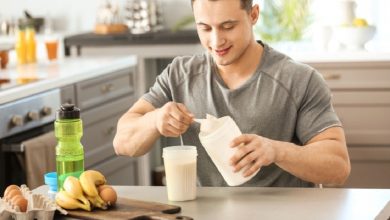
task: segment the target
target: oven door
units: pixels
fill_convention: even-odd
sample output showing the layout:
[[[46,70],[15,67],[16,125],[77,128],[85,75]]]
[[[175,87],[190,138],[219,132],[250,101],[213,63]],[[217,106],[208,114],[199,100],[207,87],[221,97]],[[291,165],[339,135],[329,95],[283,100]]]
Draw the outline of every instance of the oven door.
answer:
[[[37,137],[50,132],[53,131],[53,122],[16,134],[0,140],[0,192],[4,192],[6,186],[13,184],[19,185],[23,184],[27,184],[28,167],[26,167],[26,154],[25,156],[26,148],[25,143],[30,140],[30,141]],[[42,158],[42,160],[54,160],[55,165],[55,157],[53,158]],[[43,176],[34,176],[38,181],[40,177],[43,181]],[[29,173],[30,175],[34,175],[33,173]]]

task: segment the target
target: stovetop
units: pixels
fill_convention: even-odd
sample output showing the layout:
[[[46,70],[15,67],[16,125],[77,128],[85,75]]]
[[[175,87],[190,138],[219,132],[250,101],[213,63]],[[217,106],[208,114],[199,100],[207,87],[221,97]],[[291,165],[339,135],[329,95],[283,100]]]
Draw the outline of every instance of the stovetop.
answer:
[[[13,88],[31,83],[35,82],[41,79],[37,78],[1,78],[0,76],[0,92],[5,90]]]

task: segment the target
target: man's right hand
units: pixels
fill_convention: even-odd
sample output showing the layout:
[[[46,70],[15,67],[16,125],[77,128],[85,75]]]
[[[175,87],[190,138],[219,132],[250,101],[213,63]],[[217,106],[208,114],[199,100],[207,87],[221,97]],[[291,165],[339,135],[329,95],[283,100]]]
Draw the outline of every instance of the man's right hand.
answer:
[[[178,137],[187,130],[192,122],[193,122],[194,116],[183,104],[174,102],[169,102],[162,107],[156,110],[156,127],[160,134],[167,137]]]

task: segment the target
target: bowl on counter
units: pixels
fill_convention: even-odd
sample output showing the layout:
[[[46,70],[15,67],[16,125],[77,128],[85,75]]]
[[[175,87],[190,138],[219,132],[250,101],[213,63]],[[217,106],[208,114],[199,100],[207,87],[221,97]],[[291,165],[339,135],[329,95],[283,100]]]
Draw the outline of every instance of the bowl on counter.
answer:
[[[360,27],[356,26],[340,26],[334,28],[333,31],[334,36],[337,41],[343,45],[348,49],[353,50],[362,50],[364,49],[364,45],[374,37],[376,31],[376,27],[374,26],[364,26]]]

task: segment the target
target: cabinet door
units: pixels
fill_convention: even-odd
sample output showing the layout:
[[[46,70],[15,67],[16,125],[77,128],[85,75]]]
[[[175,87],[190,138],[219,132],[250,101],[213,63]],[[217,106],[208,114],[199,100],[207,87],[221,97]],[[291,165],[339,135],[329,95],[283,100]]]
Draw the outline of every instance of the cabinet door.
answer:
[[[335,110],[340,118],[344,128],[348,145],[388,145],[390,149],[390,91],[370,91],[360,90],[358,91],[333,91],[333,102]]]
[[[112,185],[138,185],[137,172],[137,159],[128,157],[114,156],[103,162],[95,166],[88,168],[99,171],[106,177],[107,184]]]
[[[390,66],[390,62],[370,62],[366,63],[362,62],[348,63],[339,63],[335,63],[315,64],[310,64],[315,68],[321,73],[329,86],[331,90],[335,90],[368,89],[390,89],[390,76],[389,72]]]
[[[348,148],[349,153],[351,162],[351,172],[349,177],[344,187],[363,188],[390,188],[390,147],[372,147],[374,146],[356,147],[353,146]]]
[[[118,100],[106,103],[100,107],[96,107],[85,112],[81,115],[83,122],[84,130],[84,134],[82,138],[82,142],[84,147],[85,155],[85,166],[88,167],[93,165],[115,154],[112,143],[116,130],[117,122],[120,117],[126,112],[135,101],[135,96],[128,96]]]
[[[62,88],[61,89],[61,104],[67,103],[72,104],[76,104],[75,89],[74,84],[66,86]]]
[[[78,107],[82,110],[86,110],[93,107],[103,104],[110,100],[126,95],[134,94],[135,90],[134,85],[134,73],[133,69],[126,69],[108,74],[102,77],[81,82],[76,85]]]

